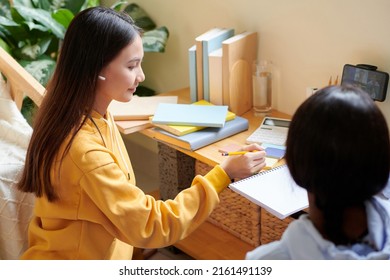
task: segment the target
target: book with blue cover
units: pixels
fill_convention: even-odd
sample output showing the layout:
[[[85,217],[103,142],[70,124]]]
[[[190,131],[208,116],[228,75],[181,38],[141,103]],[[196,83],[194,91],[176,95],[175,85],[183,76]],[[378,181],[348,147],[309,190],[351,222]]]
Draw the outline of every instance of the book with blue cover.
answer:
[[[160,128],[156,127],[152,129],[155,132],[153,136],[156,140],[165,143],[187,150],[193,151],[213,143],[241,132],[247,130],[249,126],[248,120],[240,116],[236,116],[235,119],[226,122],[224,127],[218,128],[214,127],[210,127],[197,131],[181,136],[177,136],[170,133]]]
[[[222,47],[222,42],[227,39],[234,35],[234,29],[230,28],[224,28],[212,36],[202,41],[202,45],[203,49],[202,53],[203,57],[203,98],[208,101],[210,101],[209,68],[209,54],[217,49]]]
[[[191,46],[188,51],[189,61],[189,74],[190,90],[190,94],[191,102],[195,102],[198,101],[197,90],[197,77],[196,58],[196,45]]]
[[[223,29],[220,28],[213,28],[195,38],[196,54],[196,63],[197,91],[197,100],[200,100],[204,99],[204,93],[203,72],[203,40],[207,40]]]
[[[179,125],[201,126],[210,127],[223,127],[225,124],[228,108],[227,106],[217,105],[211,106],[205,105],[179,104],[161,103],[158,106],[152,119],[152,124]]]

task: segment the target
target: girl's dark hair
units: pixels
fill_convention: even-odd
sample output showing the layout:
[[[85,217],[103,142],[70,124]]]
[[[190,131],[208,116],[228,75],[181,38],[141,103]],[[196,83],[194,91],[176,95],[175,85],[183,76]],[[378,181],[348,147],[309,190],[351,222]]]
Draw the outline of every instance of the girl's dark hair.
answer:
[[[54,74],[47,87],[45,96],[34,122],[34,131],[28,148],[24,170],[18,188],[22,191],[34,193],[39,197],[45,194],[50,201],[56,200],[57,196],[51,184],[50,173],[61,145],[70,137],[62,158],[69,149],[74,137],[85,121],[87,116],[91,113],[94,101],[98,76],[101,70],[112,60],[117,56],[119,52],[141,34],[141,30],[137,27],[129,16],[104,7],[94,7],[82,11],[75,16],[68,28],[62,45]]]
[[[316,205],[324,214],[324,230],[328,238],[337,244],[346,244],[350,242],[342,230],[343,216],[344,210],[350,207],[362,207],[365,201],[382,190],[388,181],[390,165],[389,133],[386,121],[380,110],[367,93],[358,88],[350,86],[331,86],[321,90],[306,100],[298,109],[292,119],[286,144],[287,148],[285,158],[291,173],[296,183],[314,194]]]

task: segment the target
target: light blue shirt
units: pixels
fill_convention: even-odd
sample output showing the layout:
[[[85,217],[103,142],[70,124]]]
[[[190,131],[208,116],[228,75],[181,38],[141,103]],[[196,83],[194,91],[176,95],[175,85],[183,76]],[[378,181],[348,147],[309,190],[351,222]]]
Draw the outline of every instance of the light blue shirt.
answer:
[[[247,253],[246,259],[253,259],[282,260],[290,259],[299,260],[334,260],[341,259],[345,260],[360,259],[390,259],[390,200],[384,198],[376,197],[366,202],[366,208],[368,223],[368,234],[361,243],[354,244],[350,246],[337,246],[333,243],[324,239],[314,226],[307,214],[301,215],[299,219],[290,223],[286,230],[282,236],[281,240],[272,242],[258,247],[252,251]]]

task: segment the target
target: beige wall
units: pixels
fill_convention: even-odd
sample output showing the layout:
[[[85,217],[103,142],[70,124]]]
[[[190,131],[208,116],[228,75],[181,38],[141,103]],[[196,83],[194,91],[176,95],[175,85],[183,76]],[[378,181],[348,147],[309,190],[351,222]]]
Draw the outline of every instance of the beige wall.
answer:
[[[194,43],[194,38],[212,27],[233,27],[237,33],[249,30],[257,31],[259,35],[258,55],[260,59],[271,59],[275,65],[274,86],[274,103],[276,108],[287,113],[293,113],[306,96],[306,87],[310,86],[319,87],[327,84],[330,76],[341,76],[343,65],[347,63],[354,64],[363,63],[377,65],[381,71],[390,72],[390,0],[238,0],[198,0],[194,1],[182,0],[140,0],[133,1],[145,9],[158,25],[166,25],[171,32],[166,53],[162,54],[146,53],[143,66],[147,77],[144,84],[162,92],[189,86],[187,49]],[[385,102],[378,104],[390,122],[390,94]]]

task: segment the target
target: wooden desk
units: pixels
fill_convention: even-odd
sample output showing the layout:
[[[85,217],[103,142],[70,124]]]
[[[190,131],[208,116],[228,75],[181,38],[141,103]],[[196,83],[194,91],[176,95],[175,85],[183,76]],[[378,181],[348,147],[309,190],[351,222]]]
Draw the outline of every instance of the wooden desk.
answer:
[[[186,238],[175,244],[176,247],[196,259],[204,260],[225,259],[235,260],[244,259],[246,253],[255,247],[243,241],[237,237],[207,221],[206,220],[199,228]],[[254,115],[253,110],[241,115],[249,120],[249,129],[245,131],[202,148],[195,151],[190,151],[171,146],[172,148],[181,152],[192,158],[213,166],[222,162],[223,158],[218,151],[218,149],[229,144],[233,144],[244,145],[247,137],[260,125],[262,118]],[[178,103],[190,103],[189,88],[178,90],[161,94],[162,95],[175,95],[179,96]],[[155,133],[151,128],[141,130],[139,132],[153,139]],[[290,117],[289,115],[275,111],[273,111],[272,116],[284,118]],[[118,121],[117,124],[123,129],[128,128],[129,122],[124,122]]]
[[[229,144],[233,144],[244,145],[246,140],[250,135],[260,124],[263,118],[259,116],[255,116],[252,110],[241,116],[249,120],[249,129],[246,131],[237,134],[207,146],[199,149],[195,151],[190,151],[174,147],[176,149],[191,157],[201,161],[211,166],[214,166],[222,162],[223,158],[218,150],[218,149],[223,147]],[[189,89],[186,88],[162,94],[160,95],[177,95],[179,98],[179,103],[190,103]],[[143,134],[153,139],[156,133],[153,129],[146,129],[139,131]],[[285,118],[289,118],[291,116],[277,111],[272,111],[271,115],[275,117]]]

